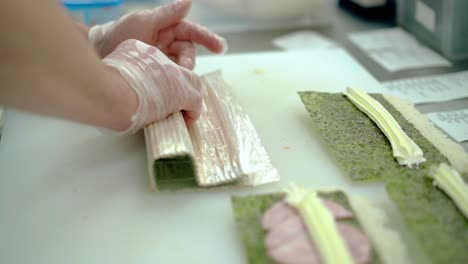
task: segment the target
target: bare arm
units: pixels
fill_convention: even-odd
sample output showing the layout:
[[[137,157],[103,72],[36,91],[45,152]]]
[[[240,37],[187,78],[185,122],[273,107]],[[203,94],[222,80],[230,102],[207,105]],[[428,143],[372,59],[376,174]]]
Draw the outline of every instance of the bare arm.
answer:
[[[93,49],[88,45],[87,40],[79,31],[73,21],[55,0],[32,1],[26,0],[16,0],[14,1],[0,1],[0,31],[3,37],[0,43],[0,104],[42,114],[50,115],[88,124],[120,131],[126,129],[130,124],[130,118],[137,106],[136,96],[132,90],[117,71],[105,66],[101,62]]]
[[[75,23],[79,31],[85,39],[89,39],[88,38],[90,27],[87,26],[79,22],[77,22]]]

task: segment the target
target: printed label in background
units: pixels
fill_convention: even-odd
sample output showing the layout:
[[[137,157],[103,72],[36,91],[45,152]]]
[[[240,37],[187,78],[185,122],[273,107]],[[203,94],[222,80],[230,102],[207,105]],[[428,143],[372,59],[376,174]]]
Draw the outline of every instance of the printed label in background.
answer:
[[[420,77],[405,79],[395,80],[387,82],[383,82],[384,87],[387,88],[385,92],[394,95],[404,98],[416,104],[427,103],[442,102],[464,98],[468,98],[468,90],[466,86],[468,82],[468,71],[440,75]]]
[[[468,141],[468,109],[463,110],[448,112],[441,112],[431,113],[427,114],[430,120],[443,130],[449,135],[459,142]]]
[[[411,69],[431,67],[451,66],[451,63],[440,55],[418,42],[415,37],[398,27],[395,28],[383,29],[360,32],[352,32],[348,36],[352,43],[362,50],[368,56],[389,72],[393,72]]]
[[[281,36],[272,40],[273,45],[281,49],[288,50],[301,50],[321,48],[334,48],[339,46],[336,43],[329,39],[316,32],[310,31],[298,31],[282,36]]]
[[[435,33],[435,25],[436,17],[435,13],[432,8],[431,8],[427,5],[421,1],[417,0],[419,1],[416,1],[415,13],[416,20],[430,31]]]

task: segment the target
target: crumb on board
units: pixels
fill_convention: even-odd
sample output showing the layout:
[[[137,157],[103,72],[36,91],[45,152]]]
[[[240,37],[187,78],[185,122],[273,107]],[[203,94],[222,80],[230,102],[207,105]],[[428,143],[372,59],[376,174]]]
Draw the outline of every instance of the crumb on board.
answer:
[[[291,148],[288,146],[283,146],[283,150],[289,150]]]
[[[260,68],[255,68],[254,71],[255,74],[259,75],[264,73],[264,70]]]

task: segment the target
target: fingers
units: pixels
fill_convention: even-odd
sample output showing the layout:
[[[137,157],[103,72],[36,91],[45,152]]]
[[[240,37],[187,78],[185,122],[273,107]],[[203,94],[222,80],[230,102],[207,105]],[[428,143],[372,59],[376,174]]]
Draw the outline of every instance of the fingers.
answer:
[[[172,55],[168,55],[167,57],[172,61],[175,63],[176,63],[177,59],[177,57]]]
[[[166,28],[176,24],[182,20],[186,16],[189,11],[191,7],[192,1],[190,0],[175,0],[175,1],[160,7],[153,11],[151,19],[153,24],[160,28]]]
[[[191,124],[198,120],[201,114],[202,106],[201,108],[202,102],[202,98],[199,94],[199,96],[195,97],[193,101],[193,106],[186,108],[189,109],[193,109],[191,110],[185,110],[181,111],[183,112],[184,119],[187,124]]]
[[[162,119],[174,112],[182,111],[188,124],[198,119],[201,113],[202,102],[200,77],[190,70],[178,65],[170,60],[166,55],[156,48],[152,46],[136,40],[128,40],[123,42],[107,57],[103,60],[106,64],[119,70],[138,96],[139,105],[137,111],[135,119],[132,123],[132,128],[140,128],[147,124]],[[194,48],[192,43],[186,42],[176,42],[171,46],[171,50],[177,55],[172,58],[178,60],[182,58],[190,57],[194,55]]]
[[[167,53],[171,55],[169,56],[176,59],[172,61],[177,62],[177,64],[190,70],[193,70],[195,66],[195,60],[196,50],[194,45],[192,42],[182,41],[175,41],[170,45]]]
[[[200,25],[191,22],[183,21],[175,26],[175,38],[179,40],[185,40],[194,42],[201,45],[205,47],[209,50],[215,53],[222,53],[226,51],[227,45],[225,39],[216,34],[208,29]]]
[[[172,63],[171,65],[165,65],[164,70],[171,79],[172,88],[168,97],[167,102],[170,106],[166,107],[169,109],[168,114],[182,110],[186,123],[191,123],[197,120],[201,114],[202,109],[201,82],[200,77],[195,73],[187,69]]]
[[[190,124],[197,120],[200,117],[202,109],[202,97],[200,92],[201,90],[201,81],[199,76],[193,72],[189,70],[184,69],[183,72],[185,78],[187,79],[194,90],[190,95],[190,99],[187,103],[183,108],[183,112],[184,118],[187,124]]]
[[[201,92],[201,80],[199,76],[195,73],[193,71],[187,70],[189,73],[189,80],[195,90],[200,94]]]
[[[183,21],[171,27],[165,29],[161,31],[158,37],[159,47],[162,49],[166,49],[172,42],[177,40],[184,41],[188,41],[196,43],[201,45],[205,47],[209,50],[215,53],[224,53],[227,49],[227,45],[226,40],[213,32],[202,26],[197,24],[185,21]]]

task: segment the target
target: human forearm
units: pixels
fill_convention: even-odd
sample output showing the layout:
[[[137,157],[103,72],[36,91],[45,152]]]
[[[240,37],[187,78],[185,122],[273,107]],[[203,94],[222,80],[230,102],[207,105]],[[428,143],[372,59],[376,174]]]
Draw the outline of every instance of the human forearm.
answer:
[[[88,44],[86,39],[81,36],[74,23],[54,0],[35,1],[17,0],[15,1],[1,1],[0,6],[0,29],[7,38],[0,43],[0,58],[2,62],[0,69],[0,78],[2,82],[0,89],[0,103],[25,110],[59,117],[96,126],[104,127],[116,130],[124,130],[130,123],[130,118],[136,107],[136,97],[126,83],[117,72],[103,65],[93,50]]]
[[[56,74],[47,72],[36,67],[28,66],[20,68],[11,67],[11,71],[1,72],[13,76],[21,72],[21,78],[6,78],[2,85],[4,85],[0,98],[0,104],[39,114],[48,115],[96,126],[118,131],[122,131],[129,127],[131,115],[135,111],[137,102],[132,90],[115,70],[105,67],[102,73],[88,79],[70,81],[66,78],[62,79]]]
[[[85,39],[89,39],[88,38],[90,27],[87,26],[79,22],[77,22],[75,23],[78,30]]]

